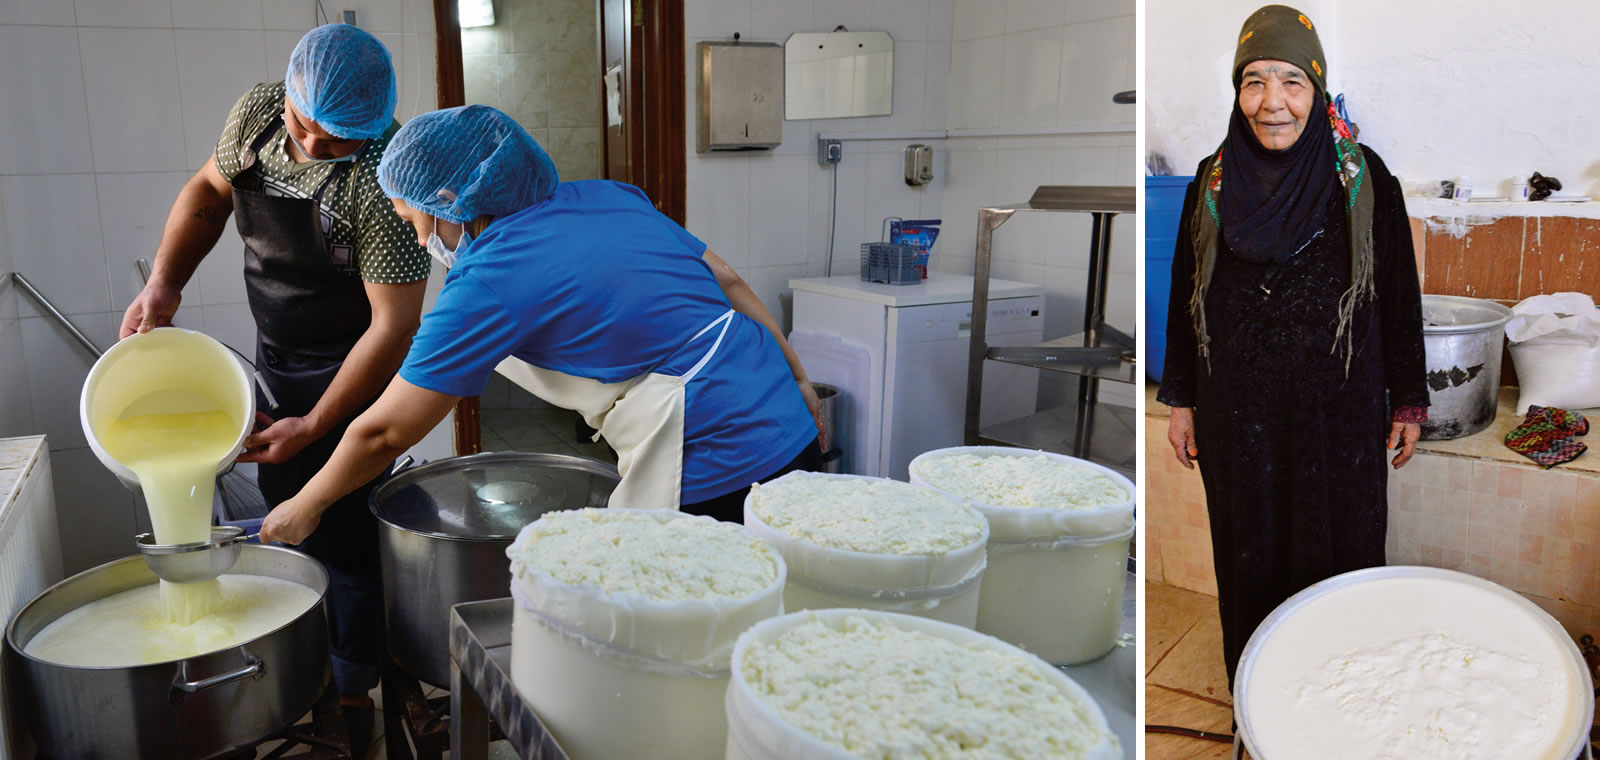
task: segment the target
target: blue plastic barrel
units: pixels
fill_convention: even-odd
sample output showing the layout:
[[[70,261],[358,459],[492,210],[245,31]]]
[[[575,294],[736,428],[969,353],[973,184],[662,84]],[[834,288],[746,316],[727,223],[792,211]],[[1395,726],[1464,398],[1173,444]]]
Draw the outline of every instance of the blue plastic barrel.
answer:
[[[1193,180],[1193,176],[1146,176],[1145,181],[1145,207],[1144,212],[1145,234],[1145,365],[1147,377],[1160,383],[1165,355],[1169,298],[1172,285],[1171,272],[1183,201],[1188,184]]]

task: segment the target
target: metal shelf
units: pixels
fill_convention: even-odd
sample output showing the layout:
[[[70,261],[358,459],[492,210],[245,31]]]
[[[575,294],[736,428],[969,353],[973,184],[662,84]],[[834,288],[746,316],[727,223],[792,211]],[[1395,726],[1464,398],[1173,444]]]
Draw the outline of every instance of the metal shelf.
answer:
[[[1129,435],[1124,437],[1095,431],[1099,410],[1098,389],[1101,379],[1133,384],[1138,381],[1134,338],[1105,323],[1112,223],[1117,213],[1136,213],[1136,196],[1133,187],[1081,186],[1039,186],[1027,203],[979,208],[978,218],[964,437],[969,445],[987,442],[1042,448],[1094,461],[1109,460],[1126,463],[1125,470],[1131,474],[1136,450],[1129,409]],[[1083,332],[1033,347],[999,347],[986,344],[992,245],[995,231],[1018,212],[1078,212],[1092,215]],[[999,425],[995,434],[981,428],[983,365],[985,361],[999,361],[1081,376],[1076,408],[1065,418],[1059,410],[1034,416],[1028,425]],[[1100,427],[1121,428],[1117,421]]]
[[[1079,333],[1033,346],[1013,347],[989,346],[986,356],[988,360],[1123,383],[1134,383],[1137,377],[1137,367],[1134,348],[1111,340],[1104,334]]]
[[[1074,440],[1078,416],[1076,407],[1067,406],[987,427],[979,435],[975,445],[1001,445],[1043,450],[1070,456],[1083,456],[1076,453]],[[1089,455],[1081,457],[1118,471],[1131,479],[1135,477],[1136,459],[1136,412],[1133,408],[1101,403],[1094,407],[1089,432]]]

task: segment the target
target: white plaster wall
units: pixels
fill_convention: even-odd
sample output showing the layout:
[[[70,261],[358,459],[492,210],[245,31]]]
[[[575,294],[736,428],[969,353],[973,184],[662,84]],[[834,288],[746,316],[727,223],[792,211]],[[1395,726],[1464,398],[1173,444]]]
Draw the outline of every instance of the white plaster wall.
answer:
[[[1342,39],[1335,65],[1344,70],[1344,88],[1353,94],[1352,117],[1362,125],[1363,137],[1405,181],[1416,182],[1466,175],[1473,179],[1476,194],[1500,195],[1509,192],[1511,177],[1527,178],[1534,170],[1564,180],[1564,192],[1595,193],[1600,187],[1600,144],[1594,126],[1600,115],[1600,101],[1592,97],[1592,74],[1596,61],[1594,30],[1600,29],[1600,5],[1586,0],[1565,0],[1513,6],[1490,0],[1461,0],[1444,7],[1431,3],[1372,0],[1344,0],[1338,4],[1341,28],[1361,32]]]
[[[1563,179],[1567,192],[1600,193],[1600,140],[1591,126],[1600,115],[1600,101],[1578,94],[1594,61],[1593,29],[1600,27],[1600,4],[1571,0],[1512,7],[1493,0],[1465,0],[1448,4],[1378,0],[1319,0],[1298,5],[1318,24],[1329,60],[1330,89],[1346,93],[1350,115],[1362,127],[1362,137],[1407,184],[1468,175],[1479,194],[1506,194],[1511,180],[1537,171]],[[1201,4],[1180,0],[1147,0],[1145,105],[1147,117],[1147,150],[1165,153],[1177,174],[1186,174],[1223,139],[1232,95],[1230,69],[1237,31],[1258,0],[1217,0]]]

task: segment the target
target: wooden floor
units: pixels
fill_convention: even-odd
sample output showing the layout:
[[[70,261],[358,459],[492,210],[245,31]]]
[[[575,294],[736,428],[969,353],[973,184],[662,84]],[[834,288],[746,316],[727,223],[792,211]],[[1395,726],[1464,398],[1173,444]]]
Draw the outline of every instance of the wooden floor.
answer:
[[[1230,733],[1232,704],[1228,691],[1216,598],[1162,584],[1146,582],[1145,711],[1147,724],[1176,726],[1225,734]],[[1228,760],[1232,745],[1180,736],[1149,734],[1145,736],[1146,760]]]

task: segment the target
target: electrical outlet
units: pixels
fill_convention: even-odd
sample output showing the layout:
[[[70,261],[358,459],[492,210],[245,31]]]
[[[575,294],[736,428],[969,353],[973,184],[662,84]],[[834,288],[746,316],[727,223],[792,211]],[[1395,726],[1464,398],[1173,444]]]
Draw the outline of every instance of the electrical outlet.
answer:
[[[821,165],[839,164],[842,160],[842,144],[841,140],[818,138],[818,160]]]
[[[354,26],[357,26],[356,17],[356,12],[353,10],[342,10],[342,23]]]

